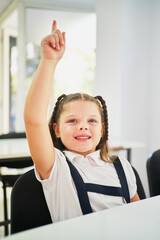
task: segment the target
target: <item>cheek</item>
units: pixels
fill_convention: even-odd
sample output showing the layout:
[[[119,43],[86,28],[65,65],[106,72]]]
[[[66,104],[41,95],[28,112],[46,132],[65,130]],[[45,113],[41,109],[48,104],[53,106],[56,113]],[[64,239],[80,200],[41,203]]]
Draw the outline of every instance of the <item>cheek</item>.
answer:
[[[68,139],[69,137],[70,136],[71,136],[73,131],[73,127],[67,125],[63,125],[60,129],[60,133],[61,139]]]
[[[101,138],[103,135],[103,130],[101,126],[97,127],[99,128],[92,128],[93,134],[95,138]]]
[[[74,130],[74,127],[72,126],[66,125],[63,127],[63,131],[67,133],[71,132],[70,133]]]

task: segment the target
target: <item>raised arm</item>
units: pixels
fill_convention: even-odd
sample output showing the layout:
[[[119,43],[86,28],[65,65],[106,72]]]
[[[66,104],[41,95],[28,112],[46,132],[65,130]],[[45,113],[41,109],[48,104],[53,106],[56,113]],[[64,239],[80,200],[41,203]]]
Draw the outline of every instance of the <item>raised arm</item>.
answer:
[[[49,101],[51,93],[53,77],[54,72],[57,64],[62,57],[65,51],[65,32],[61,33],[57,28],[57,24],[56,21],[53,21],[52,28],[52,33],[43,39],[41,43],[42,55],[38,68],[35,75],[28,93],[25,105],[24,114],[24,118],[26,130],[27,137],[32,158],[40,175],[42,179],[48,178],[53,165],[55,160],[55,153],[52,141],[49,130],[47,119],[47,113]]]

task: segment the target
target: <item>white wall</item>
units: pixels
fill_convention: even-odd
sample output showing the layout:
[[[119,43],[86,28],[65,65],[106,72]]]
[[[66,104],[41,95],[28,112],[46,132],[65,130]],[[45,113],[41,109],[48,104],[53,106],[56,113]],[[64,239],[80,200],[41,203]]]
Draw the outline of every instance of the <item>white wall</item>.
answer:
[[[105,1],[101,0],[97,2],[96,6],[97,20],[97,48],[96,57],[97,61],[96,72],[96,85],[95,89],[96,89],[95,93],[98,94],[103,95],[107,102],[109,114],[110,134],[115,138],[120,137],[120,124],[121,104],[120,100],[121,96],[121,90],[120,92],[121,84],[121,49],[122,27],[122,5],[121,1],[113,1]]]
[[[151,45],[152,49],[151,54],[151,77],[149,85],[150,91],[150,97],[149,108],[150,106],[149,113],[149,138],[148,142],[149,146],[149,150],[150,152],[156,149],[160,149],[160,129],[159,125],[160,121],[160,109],[159,105],[160,101],[160,1],[158,0],[154,0],[154,4],[152,10],[152,33],[151,31],[152,38]]]
[[[160,112],[158,104],[160,101],[159,87],[160,89],[160,73],[159,69],[160,57],[160,5],[160,1],[156,0],[97,0],[96,2],[97,24],[97,61],[96,84],[96,93],[103,95],[107,101],[110,118],[110,138],[115,140],[137,142],[144,143],[146,147],[135,148],[132,152],[132,163],[137,169],[142,179],[147,194],[148,196],[148,185],[146,173],[146,159],[151,152],[160,148],[159,140],[160,138],[159,124],[160,120]]]

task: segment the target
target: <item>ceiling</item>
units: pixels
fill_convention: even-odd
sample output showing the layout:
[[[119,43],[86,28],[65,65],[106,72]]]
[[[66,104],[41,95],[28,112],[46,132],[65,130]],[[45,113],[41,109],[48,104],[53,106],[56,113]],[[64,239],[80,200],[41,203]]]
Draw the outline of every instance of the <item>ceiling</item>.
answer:
[[[73,49],[73,47],[81,46],[89,48],[95,48],[96,44],[96,38],[95,40],[96,30],[96,17],[94,13],[80,12],[74,12],[67,11],[65,12],[53,10],[30,8],[26,8],[26,38],[27,42],[31,42],[37,45],[39,45],[42,38],[50,32],[50,26],[53,18],[57,20],[59,28],[67,32],[68,46],[69,42]],[[3,27],[6,27],[10,29],[17,29],[18,17],[18,12],[14,11],[3,23]],[[87,35],[88,29],[90,33],[87,38],[80,42],[78,41],[85,31]],[[9,4],[9,0],[8,1],[0,0],[0,4],[5,10],[5,6],[4,2]],[[65,0],[70,5],[72,0]],[[75,0],[78,5],[78,1],[86,1],[85,0]],[[39,2],[43,0],[33,0]],[[39,29],[39,24],[41,21],[41,26]],[[88,1],[93,2],[93,0],[87,0]],[[73,39],[78,39],[74,42]],[[51,0],[46,0],[45,1],[51,1]],[[27,0],[28,2],[32,0]],[[43,18],[43,21],[40,20]],[[53,1],[52,2],[57,0],[52,0]],[[82,6],[86,6],[85,4]],[[61,1],[63,0],[58,0]],[[78,30],[77,28],[78,25]]]
[[[7,0],[3,1],[5,0],[0,0],[0,15],[4,10],[10,3],[11,2],[13,1],[11,0]]]
[[[88,9],[94,9],[95,4],[95,0],[27,0],[27,3],[34,3],[32,2],[39,4],[37,3],[42,4],[47,3],[47,2],[51,4],[49,5],[53,4],[61,6],[70,6],[74,5],[72,6],[77,7],[75,6],[80,7],[86,8],[85,7]],[[1,14],[13,0],[0,0],[0,16]]]

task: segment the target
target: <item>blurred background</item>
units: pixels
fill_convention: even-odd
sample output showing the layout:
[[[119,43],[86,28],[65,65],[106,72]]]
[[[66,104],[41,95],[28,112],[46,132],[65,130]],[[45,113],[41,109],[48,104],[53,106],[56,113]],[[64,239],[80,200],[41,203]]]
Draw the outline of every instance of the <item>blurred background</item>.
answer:
[[[49,117],[56,99],[61,93],[80,92],[86,92],[93,95],[102,95],[106,101],[108,107],[109,123],[110,145],[117,143],[121,145],[126,144],[130,145],[132,149],[132,163],[136,168],[140,175],[147,195],[149,195],[148,184],[146,173],[146,161],[148,156],[160,147],[160,109],[159,111],[160,96],[159,92],[160,86],[160,0],[4,0],[0,0],[0,134],[13,131],[20,132],[24,131],[23,110],[26,96],[41,56],[40,44],[43,37],[49,34],[51,30],[52,21],[56,19],[61,30],[66,32],[67,46],[65,55],[58,65],[54,78],[52,95],[48,112]]]

